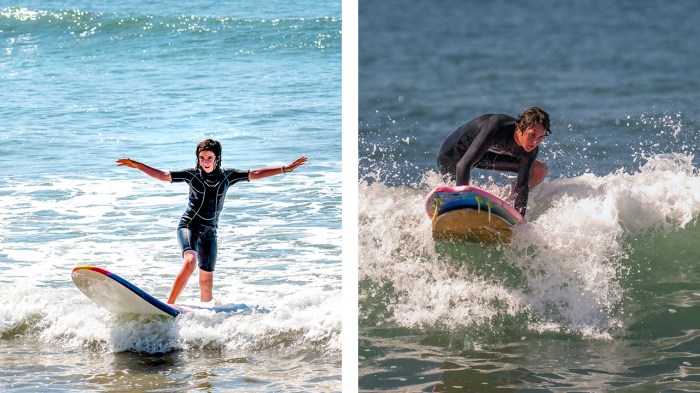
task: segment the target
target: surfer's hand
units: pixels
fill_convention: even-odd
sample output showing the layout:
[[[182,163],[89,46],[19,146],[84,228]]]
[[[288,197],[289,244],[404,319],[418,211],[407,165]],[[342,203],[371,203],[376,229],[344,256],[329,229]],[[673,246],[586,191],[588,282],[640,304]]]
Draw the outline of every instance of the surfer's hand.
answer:
[[[116,162],[118,166],[125,166],[138,169],[137,164],[137,163],[129,158],[124,158],[122,159],[117,159]]]
[[[284,172],[290,172],[307,162],[307,157],[303,156],[293,162],[293,163],[283,167]]]

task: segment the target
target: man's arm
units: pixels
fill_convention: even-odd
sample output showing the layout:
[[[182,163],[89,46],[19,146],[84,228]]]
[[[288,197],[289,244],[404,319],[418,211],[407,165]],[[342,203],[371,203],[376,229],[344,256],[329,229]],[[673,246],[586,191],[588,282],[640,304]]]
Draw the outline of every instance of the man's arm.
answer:
[[[281,174],[289,172],[306,163],[307,158],[302,156],[289,165],[275,168],[262,168],[258,169],[250,170],[248,176],[249,180],[253,180]]]
[[[529,180],[531,171],[536,159],[538,149],[533,150],[534,154],[530,154],[527,158],[523,158],[519,164],[517,178],[515,184],[514,191],[516,195],[514,203],[514,208],[520,212],[523,217],[525,215],[529,194]]]
[[[125,166],[137,169],[154,178],[164,181],[172,182],[172,178],[170,172],[160,170],[134,160],[127,158],[119,159],[116,161],[118,166]]]
[[[482,129],[471,143],[466,151],[456,165],[456,185],[458,186],[469,185],[470,177],[470,171],[474,166],[484,155],[492,145],[491,132]]]

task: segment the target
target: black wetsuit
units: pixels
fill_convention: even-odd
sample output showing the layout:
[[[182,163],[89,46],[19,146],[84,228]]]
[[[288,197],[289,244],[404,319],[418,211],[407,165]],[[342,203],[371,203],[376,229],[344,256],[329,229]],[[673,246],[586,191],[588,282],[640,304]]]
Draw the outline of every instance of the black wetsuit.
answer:
[[[539,146],[528,153],[515,142],[514,136],[516,119],[510,116],[502,114],[488,114],[476,118],[468,123],[461,126],[446,138],[439,150],[437,160],[440,173],[444,175],[449,174],[456,178],[457,185],[469,185],[470,172],[473,167],[485,169],[515,172],[517,176],[514,189],[516,196],[514,206],[521,214],[525,214],[529,191],[529,183],[530,173],[538,154]]]
[[[188,250],[193,250],[197,253],[199,268],[209,272],[213,271],[216,263],[217,247],[216,230],[218,226],[218,219],[224,203],[226,193],[230,185],[242,180],[249,181],[248,172],[235,169],[217,169],[208,174],[200,168],[169,172],[173,182],[185,182],[189,184],[189,203],[178,225],[178,237],[183,253]]]

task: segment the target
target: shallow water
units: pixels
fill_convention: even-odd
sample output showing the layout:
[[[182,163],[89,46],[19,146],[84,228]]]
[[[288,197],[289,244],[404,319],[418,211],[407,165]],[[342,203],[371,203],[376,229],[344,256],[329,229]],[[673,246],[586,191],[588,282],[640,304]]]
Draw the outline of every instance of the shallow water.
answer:
[[[340,2],[270,2],[263,4],[132,2],[0,2],[1,88],[0,163],[6,170],[0,180],[0,289],[5,294],[0,302],[0,384],[5,390],[32,391],[39,384],[55,391],[136,391],[153,390],[340,391],[341,372],[341,195]],[[159,299],[165,299],[182,262],[174,231],[187,203],[187,186],[158,182],[133,169],[117,167],[114,160],[127,156],[167,171],[194,167],[196,143],[209,136],[222,142],[224,167],[247,169],[288,164],[301,155],[309,156],[308,164],[287,175],[237,184],[229,190],[219,227],[219,250],[214,293],[217,304],[255,304],[271,312],[245,314],[195,312],[176,319],[117,317],[96,306],[71,283],[70,271],[76,265],[95,265],[116,273]],[[179,301],[196,302],[199,296],[197,277],[193,276]]]

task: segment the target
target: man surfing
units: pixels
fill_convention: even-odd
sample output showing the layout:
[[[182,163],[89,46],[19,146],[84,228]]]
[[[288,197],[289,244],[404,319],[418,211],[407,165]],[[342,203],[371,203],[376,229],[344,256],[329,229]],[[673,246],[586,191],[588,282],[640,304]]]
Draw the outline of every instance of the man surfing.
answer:
[[[471,168],[475,167],[483,169],[513,172],[518,173],[514,188],[515,196],[514,206],[524,217],[530,188],[542,182],[548,173],[548,166],[537,158],[539,147],[546,135],[550,135],[550,121],[548,113],[538,107],[530,107],[516,118],[503,114],[488,114],[480,116],[461,126],[446,138],[438,151],[437,162],[440,173],[448,178],[456,180],[456,186],[469,185]]]

